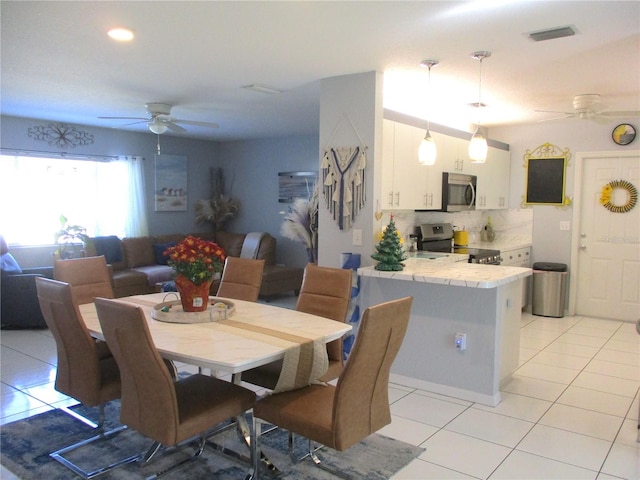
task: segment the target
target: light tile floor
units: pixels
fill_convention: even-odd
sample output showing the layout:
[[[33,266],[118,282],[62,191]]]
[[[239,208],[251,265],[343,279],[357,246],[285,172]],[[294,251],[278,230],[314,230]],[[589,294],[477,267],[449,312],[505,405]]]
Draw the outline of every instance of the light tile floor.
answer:
[[[502,402],[494,408],[397,384],[390,385],[392,423],[379,432],[427,449],[397,475],[393,479],[640,479],[640,443],[636,443],[638,419],[638,393],[640,382],[640,336],[635,332],[635,324],[584,317],[545,318],[524,313],[522,318],[520,366],[511,380],[502,389]],[[1,367],[0,374],[0,425],[76,402],[56,392],[53,386],[56,360],[55,344],[50,332],[46,331],[1,331],[0,338]],[[291,307],[295,299],[286,297],[274,300],[274,304]],[[11,480],[17,478],[2,467],[0,479]],[[180,370],[192,371],[193,367],[181,365]]]

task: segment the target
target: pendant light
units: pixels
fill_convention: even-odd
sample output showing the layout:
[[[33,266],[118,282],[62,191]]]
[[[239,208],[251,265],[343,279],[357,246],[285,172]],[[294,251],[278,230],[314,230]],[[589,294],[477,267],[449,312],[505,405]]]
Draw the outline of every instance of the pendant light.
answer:
[[[437,150],[435,142],[431,135],[429,129],[431,120],[427,119],[427,128],[425,136],[421,142],[418,151],[419,164],[427,166],[434,165],[436,160]],[[438,65],[438,60],[423,60],[420,65],[429,69],[428,80],[429,90],[428,95],[430,100],[431,80],[431,68]]]
[[[479,91],[477,107],[478,109],[478,120],[475,131],[471,138],[469,145],[469,156],[472,163],[485,163],[488,149],[487,142],[483,135],[480,132],[480,110],[483,106],[481,100],[482,78],[482,63],[484,59],[491,56],[491,52],[487,51],[478,51],[471,54],[472,58],[479,60],[480,64],[479,85]]]

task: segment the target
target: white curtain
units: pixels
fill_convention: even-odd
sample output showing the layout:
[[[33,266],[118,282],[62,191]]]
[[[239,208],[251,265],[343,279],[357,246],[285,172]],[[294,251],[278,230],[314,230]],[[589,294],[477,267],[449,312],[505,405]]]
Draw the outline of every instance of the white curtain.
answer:
[[[129,180],[128,185],[125,221],[125,236],[130,237],[146,236],[149,234],[146,203],[143,157],[137,156],[118,156],[116,161],[126,169],[127,174],[126,176]]]

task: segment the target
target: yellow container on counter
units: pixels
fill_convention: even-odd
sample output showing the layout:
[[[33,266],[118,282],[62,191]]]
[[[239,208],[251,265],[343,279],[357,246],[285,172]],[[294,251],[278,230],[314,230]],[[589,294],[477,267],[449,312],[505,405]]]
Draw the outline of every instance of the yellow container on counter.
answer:
[[[465,230],[462,230],[458,231],[454,231],[454,245],[459,246],[467,246],[469,242],[469,232]]]

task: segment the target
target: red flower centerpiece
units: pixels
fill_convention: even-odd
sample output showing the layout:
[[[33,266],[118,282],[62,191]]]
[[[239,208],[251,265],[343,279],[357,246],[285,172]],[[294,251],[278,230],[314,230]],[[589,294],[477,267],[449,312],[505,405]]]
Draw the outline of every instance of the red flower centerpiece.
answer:
[[[226,256],[224,250],[215,242],[207,241],[197,237],[189,236],[175,245],[166,249],[164,255],[168,256],[168,263],[176,272],[175,282],[180,295],[183,310],[187,312],[197,312],[207,310],[208,304],[209,290],[215,274],[222,271]]]

